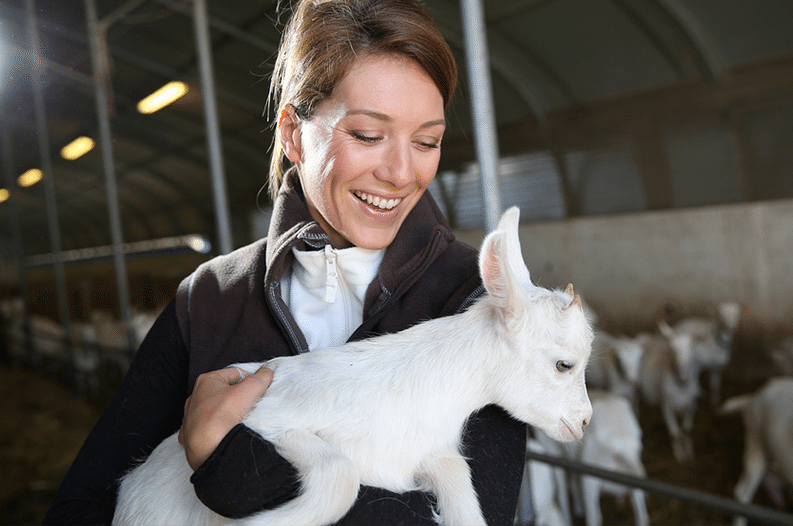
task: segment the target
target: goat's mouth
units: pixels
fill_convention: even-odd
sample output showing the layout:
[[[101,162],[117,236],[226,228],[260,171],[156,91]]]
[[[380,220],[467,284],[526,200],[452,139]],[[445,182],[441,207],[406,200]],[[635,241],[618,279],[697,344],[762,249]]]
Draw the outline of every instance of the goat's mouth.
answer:
[[[579,428],[576,428],[569,423],[566,419],[562,417],[561,420],[562,423],[568,432],[570,440],[575,440],[583,438],[583,427]]]

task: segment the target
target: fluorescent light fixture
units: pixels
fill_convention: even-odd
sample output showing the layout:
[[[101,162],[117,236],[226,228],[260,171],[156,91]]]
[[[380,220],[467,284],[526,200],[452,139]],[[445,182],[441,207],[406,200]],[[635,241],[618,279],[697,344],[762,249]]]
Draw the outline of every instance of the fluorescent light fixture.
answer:
[[[150,114],[155,112],[170,104],[187,93],[188,89],[187,85],[180,81],[172,81],[163,86],[139,102],[137,108],[140,113],[146,114]]]
[[[43,177],[43,172],[37,168],[33,168],[28,170],[18,177],[17,181],[20,187],[29,187],[41,181]]]
[[[95,146],[95,141],[87,136],[82,136],[75,139],[61,149],[61,156],[67,160],[75,160],[92,150]]]
[[[201,235],[192,235],[186,237],[185,244],[197,253],[206,254],[211,251],[211,245],[209,241],[205,236]]]
[[[134,242],[123,243],[121,248],[124,256],[139,256],[188,253],[195,253],[208,254],[211,250],[211,243],[206,237],[200,234],[185,235]],[[102,246],[63,251],[59,255],[58,260],[68,263],[101,259],[110,259],[114,254],[114,248],[111,244]],[[57,260],[54,254],[50,253],[28,256],[27,263],[32,266],[51,265]]]
[[[7,201],[10,197],[10,192],[9,190],[4,188],[0,188],[0,203]]]

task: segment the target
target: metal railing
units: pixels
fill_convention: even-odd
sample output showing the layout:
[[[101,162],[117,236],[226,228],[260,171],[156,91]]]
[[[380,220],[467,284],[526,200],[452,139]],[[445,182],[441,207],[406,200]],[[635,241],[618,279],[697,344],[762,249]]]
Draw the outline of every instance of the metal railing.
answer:
[[[743,516],[750,520],[766,525],[793,525],[793,514],[788,513],[762,506],[751,504],[744,504],[732,499],[703,491],[687,488],[655,480],[637,477],[604,469],[559,457],[526,450],[526,459],[546,463],[573,472],[593,476],[631,487],[636,487],[647,492],[682,501],[702,507],[729,514]]]

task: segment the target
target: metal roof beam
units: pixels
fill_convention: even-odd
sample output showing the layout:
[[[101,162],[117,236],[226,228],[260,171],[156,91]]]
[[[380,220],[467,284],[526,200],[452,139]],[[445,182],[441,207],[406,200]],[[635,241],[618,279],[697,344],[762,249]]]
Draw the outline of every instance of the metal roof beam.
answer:
[[[721,80],[724,67],[724,62],[718,53],[715,45],[692,12],[679,0],[648,0],[656,4],[663,9],[678,26],[696,52],[700,64],[704,75],[711,83],[717,83]]]

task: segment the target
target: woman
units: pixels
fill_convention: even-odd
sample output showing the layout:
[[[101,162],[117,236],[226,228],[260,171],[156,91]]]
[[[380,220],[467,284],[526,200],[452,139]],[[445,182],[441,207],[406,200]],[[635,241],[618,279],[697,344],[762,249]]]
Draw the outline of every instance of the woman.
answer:
[[[119,477],[164,438],[179,429],[197,495],[210,508],[228,517],[243,517],[293,498],[299,486],[293,468],[265,441],[240,422],[269,384],[273,373],[265,368],[245,379],[229,364],[315,351],[376,334],[401,330],[421,320],[457,313],[482,292],[474,250],[458,242],[426,190],[436,172],[445,125],[444,111],[454,93],[457,71],[450,48],[415,0],[304,0],[297,5],[284,34],[271,85],[277,105],[276,145],[270,172],[274,210],[267,238],[202,265],[180,285],[176,296],[147,336],[114,400],[89,436],[53,503],[45,523],[108,523],[112,517]],[[487,407],[469,421],[464,442],[474,482],[488,524],[512,524],[523,465],[526,430],[497,407]],[[363,487],[355,506],[340,524],[433,524],[432,496],[418,492],[397,495],[378,488]],[[291,166],[282,174],[284,157]]]

